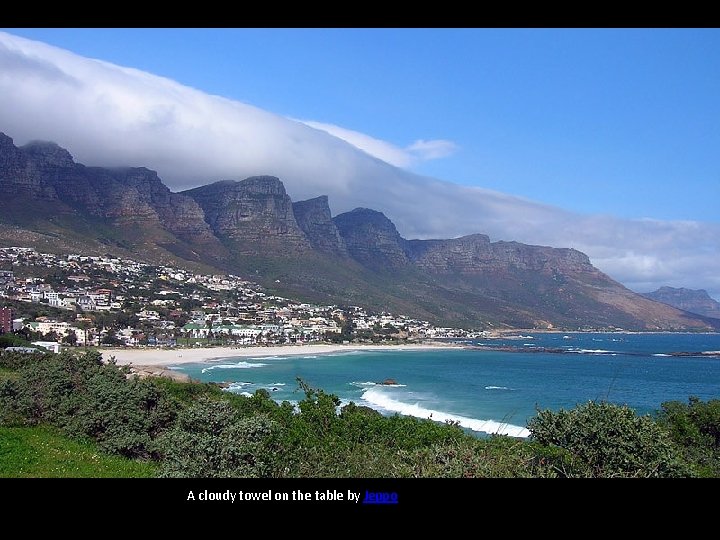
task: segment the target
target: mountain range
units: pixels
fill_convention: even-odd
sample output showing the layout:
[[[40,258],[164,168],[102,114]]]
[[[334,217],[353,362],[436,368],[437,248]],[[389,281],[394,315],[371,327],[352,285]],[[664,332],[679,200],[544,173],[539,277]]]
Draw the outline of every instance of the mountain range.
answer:
[[[720,303],[714,300],[705,290],[701,289],[696,290],[685,288],[677,288],[665,286],[652,292],[642,294],[647,298],[670,305],[677,308],[693,313],[708,317],[720,319]]]
[[[293,203],[278,177],[256,176],[239,181],[226,180],[175,193],[151,169],[87,167],[74,161],[69,152],[53,143],[36,141],[17,148],[10,137],[0,132],[0,245],[23,245],[53,252],[111,253],[157,263],[169,263],[197,269],[233,272],[258,282],[281,294],[317,302],[355,305],[407,314],[442,324],[488,328],[621,328],[639,330],[720,330],[720,320],[693,314],[632,292],[593,266],[586,255],[574,249],[527,245],[515,242],[491,242],[487,235],[475,234],[452,239],[418,240],[402,238],[392,221],[381,212],[362,207],[332,217],[326,195]]]

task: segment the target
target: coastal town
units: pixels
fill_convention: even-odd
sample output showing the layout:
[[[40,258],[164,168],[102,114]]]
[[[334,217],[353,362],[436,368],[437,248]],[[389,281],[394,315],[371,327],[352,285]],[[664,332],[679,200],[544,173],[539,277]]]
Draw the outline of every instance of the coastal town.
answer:
[[[357,306],[317,305],[272,295],[257,284],[234,275],[203,275],[168,266],[156,266],[110,256],[59,255],[39,252],[31,248],[8,247],[0,249],[0,333],[13,332],[30,342],[57,352],[63,347],[101,346],[122,347],[252,346],[321,343],[415,343],[429,339],[479,337],[482,333],[462,329],[438,327],[426,321],[388,313],[371,313]]]

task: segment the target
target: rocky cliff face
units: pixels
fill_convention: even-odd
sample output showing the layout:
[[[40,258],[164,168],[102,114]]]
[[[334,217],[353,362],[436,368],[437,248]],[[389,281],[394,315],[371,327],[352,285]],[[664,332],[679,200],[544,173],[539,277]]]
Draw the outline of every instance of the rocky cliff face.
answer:
[[[57,195],[51,185],[43,178],[38,166],[34,165],[25,152],[15,146],[12,139],[0,132],[0,191],[6,196],[25,196],[40,200],[57,200]]]
[[[232,241],[233,247],[243,253],[258,253],[270,248],[277,250],[285,250],[285,254],[310,251],[310,243],[296,221],[292,203],[281,181],[275,177],[260,176],[238,181],[223,181],[181,192],[197,202],[204,212],[205,220],[216,234]]]
[[[149,216],[154,213],[165,228],[184,240],[191,242],[200,242],[212,244],[218,243],[209,225],[205,222],[203,210],[192,198],[172,192],[163,184],[156,172],[145,168],[116,168],[107,171],[117,183],[117,192],[114,197],[116,201],[108,215],[136,217],[140,213]],[[137,210],[133,211],[133,205]]]
[[[202,210],[192,199],[171,192],[162,182],[155,171],[144,168],[128,168],[108,169],[97,167],[88,167],[75,163],[69,152],[54,143],[34,141],[20,148],[14,146],[12,139],[0,133],[0,185],[5,193],[12,194],[26,201],[35,201],[52,203],[46,209],[46,217],[51,217],[55,214],[72,214],[103,219],[115,227],[137,226],[151,235],[166,230],[186,241],[212,247],[216,251],[220,245],[205,222]],[[157,239],[164,241],[168,238]]]
[[[664,303],[682,310],[708,317],[716,318],[720,319],[720,303],[711,298],[706,291],[702,289],[696,290],[684,288],[676,288],[664,286],[655,291],[643,294],[643,296],[655,301]]]
[[[443,240],[411,240],[407,242],[409,256],[413,263],[428,272],[442,273],[477,274],[509,270],[532,271],[551,275],[557,272],[564,273],[597,272],[586,255],[573,249],[557,248],[527,245],[515,242],[491,242],[486,235],[476,234],[455,239]]]
[[[409,261],[405,251],[407,242],[401,237],[394,224],[382,213],[374,210],[363,208],[357,208],[349,212],[338,215],[333,220],[346,244],[351,257],[365,266],[375,269],[389,269],[407,266]]]
[[[299,227],[305,234],[312,248],[321,252],[344,257],[349,256],[346,244],[332,218],[327,196],[322,196],[311,199],[293,203],[293,211]]]

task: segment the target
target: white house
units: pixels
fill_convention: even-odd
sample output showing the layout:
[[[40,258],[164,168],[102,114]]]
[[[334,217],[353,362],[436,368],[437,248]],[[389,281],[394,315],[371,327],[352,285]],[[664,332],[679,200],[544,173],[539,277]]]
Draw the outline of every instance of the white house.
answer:
[[[42,347],[48,350],[57,354],[60,353],[60,344],[56,342],[36,341],[31,344],[38,347]]]

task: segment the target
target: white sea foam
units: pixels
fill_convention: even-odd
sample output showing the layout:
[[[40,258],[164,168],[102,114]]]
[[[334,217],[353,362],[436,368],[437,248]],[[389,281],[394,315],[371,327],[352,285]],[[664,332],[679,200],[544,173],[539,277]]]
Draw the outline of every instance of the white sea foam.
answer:
[[[396,387],[394,388],[402,387],[406,387],[406,384],[390,384],[380,383],[369,381],[363,382],[354,382],[349,383],[354,386],[363,388],[370,387],[378,386],[383,387]]]
[[[247,397],[252,397],[254,396],[250,393],[245,391],[241,392],[238,394]]]
[[[363,382],[359,382],[355,381],[350,383],[351,385],[359,387],[370,387],[375,386],[378,384],[377,383],[370,381]]]
[[[569,351],[581,354],[613,354],[613,351],[601,349],[572,349]]]
[[[377,354],[378,351],[371,351],[351,350],[349,351],[345,351],[326,354],[322,356],[333,357],[348,356],[352,355],[367,354],[365,355],[373,354]]]
[[[205,373],[208,371],[216,369],[247,369],[268,366],[264,363],[256,363],[241,361],[235,364],[220,364],[207,367],[202,369],[201,373]]]
[[[308,356],[304,356],[301,358],[306,359],[315,359],[319,357],[315,355],[310,355]]]
[[[277,382],[276,383],[272,383],[271,387],[272,386],[285,386],[286,384],[287,383]]]
[[[405,403],[390,397],[379,388],[368,388],[363,394],[363,399],[376,408],[389,412],[395,412],[405,415],[442,422],[448,421],[459,422],[460,426],[479,432],[494,434],[502,434],[517,437],[529,437],[530,433],[525,427],[489,420],[484,420],[465,417],[422,407],[419,403],[411,404]]]
[[[669,357],[672,355],[661,353],[654,353],[656,354],[652,354],[652,356],[659,357]]]
[[[504,386],[485,386],[485,389],[488,390],[511,390],[511,388]]]
[[[255,383],[247,382],[234,382],[229,384],[227,388],[228,391],[235,392],[249,386],[251,386]]]

